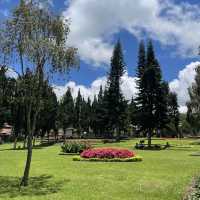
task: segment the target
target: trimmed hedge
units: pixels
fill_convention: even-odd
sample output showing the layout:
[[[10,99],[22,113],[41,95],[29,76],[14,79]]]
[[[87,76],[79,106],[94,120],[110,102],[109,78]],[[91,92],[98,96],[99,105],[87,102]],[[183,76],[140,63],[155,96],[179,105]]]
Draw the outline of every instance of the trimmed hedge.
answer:
[[[144,150],[163,150],[168,148],[172,146],[167,142],[165,145],[157,144],[151,144],[150,148],[147,144],[146,145],[144,140],[142,140],[138,143],[140,144],[136,143],[135,148],[135,149]]]
[[[73,159],[73,161],[84,161],[99,162],[139,162],[143,160],[144,159],[140,156],[136,156],[127,158],[83,158],[80,156],[74,156]]]

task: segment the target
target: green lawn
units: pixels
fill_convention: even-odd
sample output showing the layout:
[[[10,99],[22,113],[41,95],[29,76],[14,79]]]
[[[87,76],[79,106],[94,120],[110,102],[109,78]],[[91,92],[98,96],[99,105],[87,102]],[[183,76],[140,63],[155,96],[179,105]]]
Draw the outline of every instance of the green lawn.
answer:
[[[23,189],[20,192],[18,187],[20,176],[22,175],[25,162],[26,152],[22,150],[13,151],[9,149],[12,144],[0,145],[0,200],[57,200],[147,200],[180,200],[185,189],[192,179],[194,175],[200,174],[200,157],[196,156],[190,156],[191,153],[200,151],[200,145],[190,145],[191,140],[169,140],[170,144],[177,145],[169,150],[155,151],[135,151],[144,158],[144,162],[132,163],[111,163],[77,162],[72,161],[72,156],[67,156],[59,155],[60,149],[59,145],[52,146],[34,150],[31,171],[31,180],[29,188]],[[106,144],[106,146],[116,146],[131,148],[136,143],[136,139],[128,141],[114,144]],[[159,143],[168,141],[162,141],[156,140],[152,143]],[[97,146],[103,146],[101,143]]]

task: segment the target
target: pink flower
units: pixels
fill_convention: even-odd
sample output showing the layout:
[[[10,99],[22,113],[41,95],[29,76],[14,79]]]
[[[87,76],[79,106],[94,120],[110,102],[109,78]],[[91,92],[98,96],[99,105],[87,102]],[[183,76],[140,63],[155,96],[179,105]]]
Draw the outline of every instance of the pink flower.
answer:
[[[85,150],[81,153],[81,157],[86,158],[125,158],[134,157],[135,155],[135,153],[127,149],[111,148],[96,148],[92,149]]]

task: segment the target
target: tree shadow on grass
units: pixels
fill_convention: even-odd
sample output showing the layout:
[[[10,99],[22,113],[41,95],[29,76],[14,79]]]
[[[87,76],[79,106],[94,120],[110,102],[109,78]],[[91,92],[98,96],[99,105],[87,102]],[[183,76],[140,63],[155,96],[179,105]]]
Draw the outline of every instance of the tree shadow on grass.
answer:
[[[21,147],[19,148],[14,149],[12,148],[0,149],[0,153],[2,151],[23,151],[28,149],[26,148]],[[38,145],[36,145],[31,148],[34,150],[39,150],[44,149],[50,146],[51,146],[53,145],[46,146],[48,145],[44,145],[44,146],[40,144]]]
[[[14,198],[18,196],[40,196],[52,194],[57,193],[61,190],[64,183],[69,182],[69,180],[58,181],[54,181],[52,176],[46,175],[40,175],[42,176],[35,177],[31,177],[29,182],[29,186],[27,187],[21,187],[20,189],[19,182],[20,184],[20,179],[19,177],[1,176],[0,177],[0,198],[6,198],[4,197]]]

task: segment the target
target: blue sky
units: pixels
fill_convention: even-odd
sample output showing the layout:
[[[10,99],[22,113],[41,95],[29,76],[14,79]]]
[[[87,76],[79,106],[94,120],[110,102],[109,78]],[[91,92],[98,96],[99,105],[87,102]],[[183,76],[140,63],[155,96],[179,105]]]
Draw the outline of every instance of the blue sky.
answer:
[[[125,62],[127,66],[127,73],[124,79],[125,81],[124,88],[129,87],[128,91],[124,91],[125,96],[131,92],[136,93],[134,80],[137,62],[137,58],[138,44],[141,39],[147,40],[148,38],[152,38],[154,45],[156,54],[162,68],[163,76],[170,84],[170,89],[178,94],[180,107],[185,111],[185,102],[188,100],[187,89],[191,84],[195,76],[194,67],[199,64],[198,47],[200,44],[200,4],[199,0],[128,0],[84,0],[64,1],[48,0],[52,8],[56,12],[61,14],[66,18],[71,18],[71,32],[69,36],[69,44],[78,47],[81,62],[79,70],[72,70],[67,78],[55,78],[53,84],[59,88],[56,91],[59,97],[63,94],[68,86],[72,87],[75,95],[80,87],[84,96],[92,96],[98,92],[99,84],[105,84],[105,76],[109,69],[110,56],[111,56],[114,43],[120,38],[123,47]],[[2,20],[9,16],[12,9],[18,2],[18,0],[0,0],[0,19]],[[13,65],[17,68],[17,64]]]

